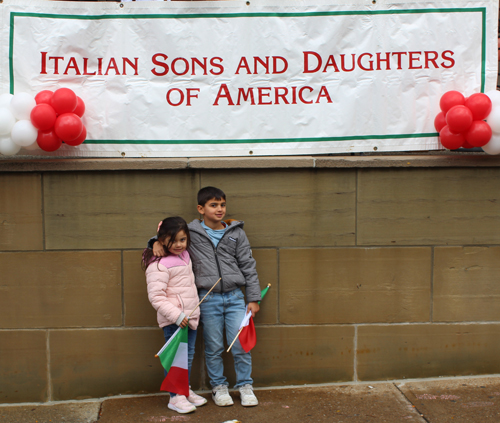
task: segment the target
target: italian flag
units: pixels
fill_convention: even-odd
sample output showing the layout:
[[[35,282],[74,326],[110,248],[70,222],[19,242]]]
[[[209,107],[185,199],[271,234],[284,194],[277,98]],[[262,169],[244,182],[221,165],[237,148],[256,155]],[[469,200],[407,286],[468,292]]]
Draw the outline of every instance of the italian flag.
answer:
[[[256,344],[256,333],[252,315],[251,311],[248,310],[248,304],[247,306],[247,312],[240,325],[239,331],[239,340],[241,345],[245,352],[249,352]],[[263,299],[269,289],[271,285],[270,284],[261,291],[261,299]]]
[[[157,354],[167,374],[161,386],[160,390],[171,392],[182,395],[189,396],[188,354],[188,326],[182,329],[179,327],[176,331]]]

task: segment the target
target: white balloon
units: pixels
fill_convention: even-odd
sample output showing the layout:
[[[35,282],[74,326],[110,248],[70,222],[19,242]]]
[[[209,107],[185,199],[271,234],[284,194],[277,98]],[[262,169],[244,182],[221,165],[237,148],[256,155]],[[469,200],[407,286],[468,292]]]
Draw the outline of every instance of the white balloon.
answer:
[[[27,93],[18,93],[14,95],[10,103],[10,108],[15,117],[19,120],[29,120],[31,111],[36,105],[36,101],[35,101],[34,97]]]
[[[38,135],[38,131],[32,124],[29,120],[20,120],[14,124],[11,133],[11,138],[14,143],[22,147],[26,147],[32,145],[36,140]]]
[[[489,115],[487,116],[486,121],[489,125],[491,128],[493,133],[500,133],[500,106],[493,106],[493,107]]]
[[[0,95],[0,108],[3,107],[7,107],[7,109],[10,105],[11,100],[13,96],[14,95],[7,93],[5,93]]]
[[[485,93],[490,99],[494,108],[496,104],[497,105],[500,106],[500,91],[494,90],[490,91],[487,91],[489,92]]]
[[[6,156],[13,155],[17,154],[21,148],[21,147],[13,142],[10,137],[0,137],[0,153]]]
[[[9,109],[5,107],[0,107],[0,135],[5,135],[10,133],[16,121],[15,117]]]
[[[488,143],[484,146],[482,148],[487,154],[494,155],[500,154],[500,135],[498,134],[493,134],[493,135]]]

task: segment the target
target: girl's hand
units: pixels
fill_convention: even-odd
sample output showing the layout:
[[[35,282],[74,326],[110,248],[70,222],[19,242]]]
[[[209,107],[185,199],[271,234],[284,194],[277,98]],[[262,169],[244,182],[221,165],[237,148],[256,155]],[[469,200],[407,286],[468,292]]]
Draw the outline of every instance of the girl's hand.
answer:
[[[154,256],[158,257],[162,257],[165,256],[165,250],[163,246],[159,241],[155,241],[155,242],[153,245],[153,252]]]
[[[255,314],[260,310],[260,306],[259,306],[258,302],[249,302],[248,304],[248,308],[252,313],[252,317],[255,317]]]
[[[185,328],[188,324],[188,317],[185,317],[182,322],[181,322],[179,326],[182,328]]]

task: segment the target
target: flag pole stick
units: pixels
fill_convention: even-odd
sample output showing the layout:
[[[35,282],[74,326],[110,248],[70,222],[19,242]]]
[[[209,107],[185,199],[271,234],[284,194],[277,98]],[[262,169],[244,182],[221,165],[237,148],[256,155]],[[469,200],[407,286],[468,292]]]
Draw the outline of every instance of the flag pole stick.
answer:
[[[238,338],[243,329],[244,328],[241,328],[236,336],[230,345],[226,352],[229,352],[234,344],[235,342]],[[267,286],[267,288],[270,288],[271,286],[270,282]],[[258,303],[260,304],[260,300]]]
[[[207,293],[203,298],[197,305],[189,315],[188,318],[192,315],[197,308],[198,308],[208,295],[215,287],[219,282],[221,279],[220,277],[217,281]]]
[[[244,327],[242,328],[241,328],[236,336],[227,350],[227,352],[229,352],[234,344],[238,338]]]

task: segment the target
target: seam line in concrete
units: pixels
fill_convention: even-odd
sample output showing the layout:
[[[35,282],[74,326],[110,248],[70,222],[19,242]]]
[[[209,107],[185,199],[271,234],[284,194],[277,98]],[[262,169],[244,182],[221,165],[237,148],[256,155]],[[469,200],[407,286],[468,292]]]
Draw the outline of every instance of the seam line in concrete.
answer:
[[[408,404],[412,406],[418,414],[420,418],[424,421],[428,423],[431,423],[420,411],[417,407],[417,406],[413,404],[410,400],[404,393],[396,384],[397,383],[392,383],[393,385],[402,396]]]
[[[500,321],[468,321],[464,322],[414,322],[410,323],[406,322],[388,323],[323,323],[315,324],[311,323],[305,324],[285,324],[281,323],[277,324],[255,324],[256,328],[275,327],[286,327],[291,328],[326,326],[336,327],[355,326],[359,327],[382,326],[447,326],[490,325],[500,325]],[[0,328],[0,332],[34,331],[41,331],[50,330],[55,332],[58,331],[86,331],[109,330],[157,330],[159,327],[151,326],[113,326],[111,327],[51,327],[29,328]]]
[[[319,249],[323,250],[328,249],[387,249],[404,248],[408,249],[415,248],[445,248],[464,247],[471,248],[475,247],[488,248],[500,247],[500,244],[467,244],[445,245],[420,244],[390,245],[376,245],[372,244],[348,245],[333,245],[327,246],[323,245],[313,246],[286,246],[266,245],[252,246],[252,250],[267,250],[272,249],[291,250],[304,249],[302,250]],[[74,248],[64,249],[28,250],[22,249],[4,250],[0,250],[0,253],[47,253],[70,252],[104,252],[137,251],[141,251],[145,248],[138,247],[118,248],[115,247],[111,248],[105,248],[91,249],[87,248],[83,249]]]
[[[280,294],[279,296],[280,288],[280,250],[281,249],[277,248],[277,279],[276,283],[277,285],[276,290],[277,288],[277,296],[276,294],[277,300],[277,323],[278,325],[281,321],[280,306]]]
[[[357,358],[358,338],[358,326],[354,324],[354,336],[353,357],[353,364],[354,368],[353,375],[353,379],[356,383],[357,382],[359,381],[357,369]]]
[[[97,414],[97,418],[96,423],[99,421],[102,414],[103,404],[104,406],[104,402],[103,400],[100,404],[98,413]]]
[[[358,247],[358,204],[359,196],[358,198],[359,190],[359,169],[357,169],[355,175],[355,195],[354,216],[355,219],[354,224],[354,230],[355,234],[354,241],[355,246]]]
[[[51,358],[50,345],[50,331],[46,329],[46,343],[47,365],[47,395],[48,401],[52,401],[53,400],[52,395],[52,390],[51,369],[51,363],[50,356]]]
[[[433,245],[431,248],[431,256],[430,277],[430,322],[433,322],[433,308],[434,288],[434,277],[433,279],[434,273],[434,258],[435,250]]]
[[[121,307],[122,317],[121,322],[122,320],[122,326],[126,327],[125,326],[125,311],[126,305],[125,307],[124,288],[124,264],[123,249],[120,253],[121,263]]]
[[[44,175],[42,172],[40,175],[40,185],[41,199],[42,231],[43,240],[42,241],[42,248],[45,252],[46,250],[46,235],[45,214],[45,205],[44,184]]]

